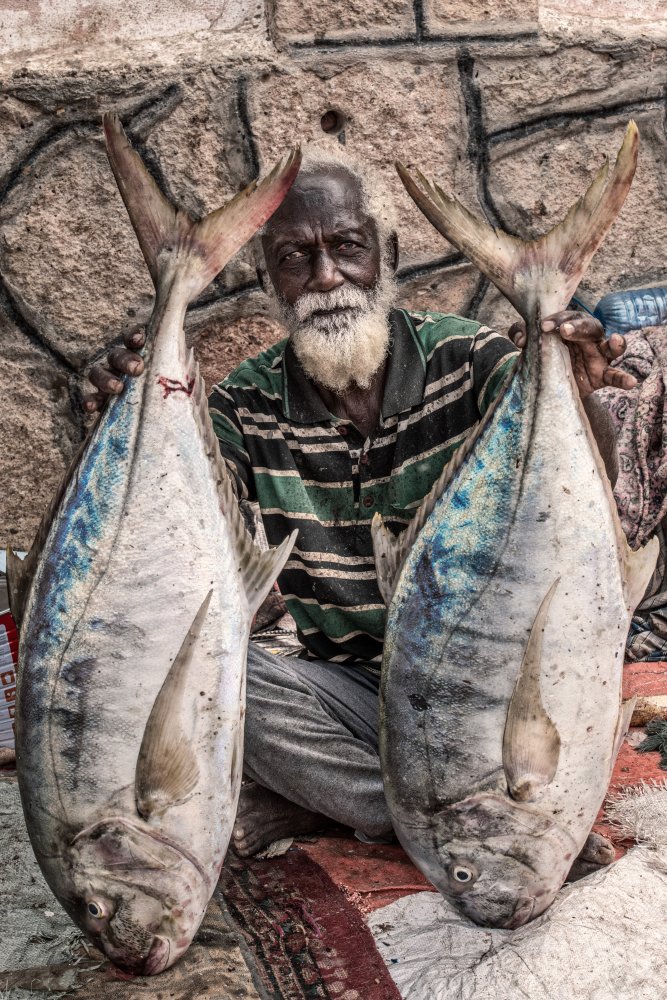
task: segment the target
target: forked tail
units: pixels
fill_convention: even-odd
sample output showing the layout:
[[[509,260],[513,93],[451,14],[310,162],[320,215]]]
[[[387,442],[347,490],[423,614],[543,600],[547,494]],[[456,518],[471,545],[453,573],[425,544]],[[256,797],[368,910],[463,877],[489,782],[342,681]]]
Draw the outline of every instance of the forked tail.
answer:
[[[179,277],[186,283],[188,301],[192,301],[202,292],[240,248],[244,245],[277,209],[298,173],[301,157],[300,150],[293,150],[284,162],[277,164],[268,176],[259,183],[253,182],[224,206],[196,222],[185,212],[174,207],[162,193],[128,140],[117,115],[105,114],[104,120],[107,154],[120,191],[156,289],[161,273],[178,263]]]
[[[566,308],[592,258],[621,209],[630,187],[636,169],[639,139],[638,128],[631,120],[613,169],[606,160],[583,197],[573,204],[563,221],[542,237],[526,242],[494,228],[473,215],[457,200],[450,197],[417,170],[414,175],[398,161],[396,167],[406,189],[422,212],[442,235],[469,258],[498,288],[524,318],[529,318],[537,306],[542,317]]]

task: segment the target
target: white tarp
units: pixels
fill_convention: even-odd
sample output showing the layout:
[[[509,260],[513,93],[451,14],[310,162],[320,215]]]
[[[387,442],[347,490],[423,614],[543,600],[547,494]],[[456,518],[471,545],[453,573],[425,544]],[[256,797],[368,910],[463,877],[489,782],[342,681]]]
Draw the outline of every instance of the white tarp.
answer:
[[[404,898],[375,912],[369,920],[377,945],[404,1000],[622,1000],[657,1000],[665,994],[667,947],[667,791],[650,787],[641,795],[623,800],[617,807],[617,819],[626,831],[641,831],[643,841],[658,846],[637,846],[612,866],[563,889],[545,915],[517,930],[491,930],[475,926],[437,894],[424,892]]]

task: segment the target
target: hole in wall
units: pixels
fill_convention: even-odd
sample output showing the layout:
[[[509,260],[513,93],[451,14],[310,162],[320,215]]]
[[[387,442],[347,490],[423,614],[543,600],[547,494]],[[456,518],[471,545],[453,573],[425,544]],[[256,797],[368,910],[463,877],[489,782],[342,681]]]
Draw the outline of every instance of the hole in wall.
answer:
[[[322,130],[329,135],[336,135],[340,133],[344,130],[346,122],[345,116],[340,112],[334,109],[329,109],[321,116],[320,123]]]

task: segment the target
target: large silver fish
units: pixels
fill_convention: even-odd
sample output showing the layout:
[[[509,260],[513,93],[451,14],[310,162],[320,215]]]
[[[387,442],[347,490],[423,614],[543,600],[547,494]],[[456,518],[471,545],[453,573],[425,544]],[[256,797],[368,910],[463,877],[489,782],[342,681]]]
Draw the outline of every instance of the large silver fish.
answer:
[[[628,707],[620,707],[624,645],[630,619],[655,566],[657,541],[636,553],[629,549],[618,519],[611,488],[574,381],[567,348],[556,335],[541,335],[539,320],[566,307],[586,267],[623,204],[635,170],[639,135],[631,122],[612,172],[606,164],[561,224],[541,239],[526,243],[489,227],[427,181],[397,165],[407,190],[432,223],[497,285],[527,321],[527,347],[494,406],[442,475],[404,536],[395,539],[378,520],[374,524],[377,570],[389,606],[381,694],[380,750],[387,800],[400,841],[429,879],[475,921],[490,926],[517,927],[547,908],[586,841],[607,788],[617,747],[628,723]]]
[[[11,604],[21,621],[17,710],[17,770],[26,823],[36,857],[51,888],[70,915],[115,964],[134,973],[155,974],[170,966],[188,947],[202,919],[225,855],[236,810],[242,766],[246,652],[251,619],[289,554],[295,536],[270,552],[260,552],[247,535],[208,415],[205,388],[182,328],[186,308],[280,204],[299,168],[297,153],[259,185],[251,185],[223,208],[197,222],[172,207],[151,179],[115,117],[104,117],[108,156],[156,288],[155,308],[148,326],[143,377],[128,380],[123,395],[111,399],[59,492],[25,563],[9,557]]]

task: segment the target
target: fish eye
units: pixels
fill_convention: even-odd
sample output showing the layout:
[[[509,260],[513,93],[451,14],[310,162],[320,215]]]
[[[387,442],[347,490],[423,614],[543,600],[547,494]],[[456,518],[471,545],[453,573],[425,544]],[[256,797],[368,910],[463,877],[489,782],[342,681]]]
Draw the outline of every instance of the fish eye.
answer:
[[[99,901],[94,899],[87,902],[87,911],[90,916],[97,920],[104,919],[107,915],[107,911],[104,905]]]
[[[463,885],[471,883],[476,879],[477,875],[476,871],[470,867],[460,864],[454,864],[451,869],[451,874],[453,878],[458,884]]]

